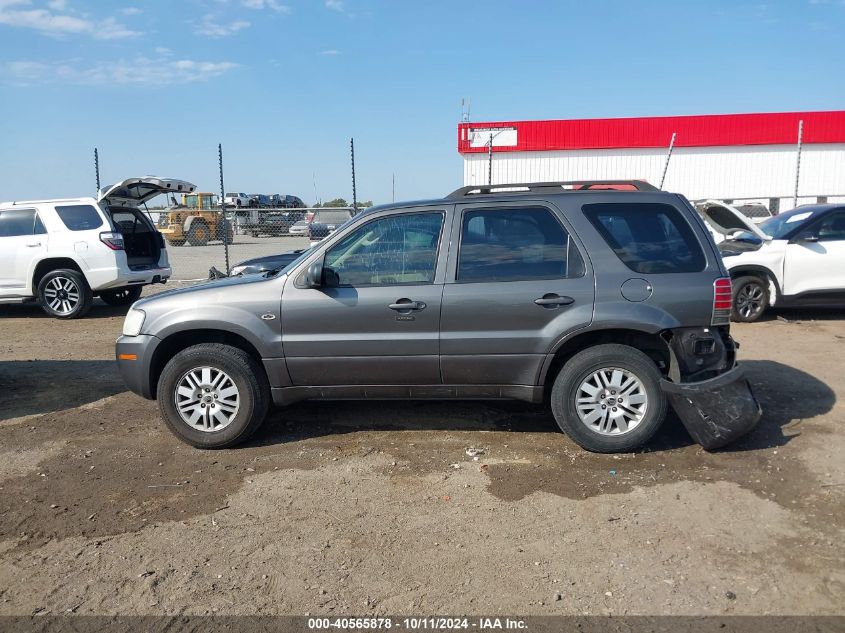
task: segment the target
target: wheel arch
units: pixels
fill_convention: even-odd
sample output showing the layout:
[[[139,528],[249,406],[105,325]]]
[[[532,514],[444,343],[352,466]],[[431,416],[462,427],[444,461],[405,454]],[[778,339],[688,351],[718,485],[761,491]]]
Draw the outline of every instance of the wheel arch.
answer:
[[[759,277],[768,282],[770,286],[774,287],[776,294],[776,300],[782,296],[782,290],[776,274],[769,268],[765,266],[752,264],[745,264],[729,269],[729,273],[732,280],[735,280],[743,276],[754,276]],[[774,305],[775,301],[770,300],[770,304]]]
[[[263,369],[262,358],[255,345],[242,335],[227,330],[206,328],[171,332],[157,346],[150,361],[149,374],[149,381],[151,397],[156,399],[157,385],[159,378],[165,366],[176,354],[192,346],[204,343],[221,343],[240,349],[250,355]]]
[[[663,374],[668,375],[671,369],[672,353],[666,341],[659,332],[628,327],[610,327],[583,331],[568,338],[552,353],[548,355],[540,370],[539,385],[544,386],[544,392],[548,395],[550,391],[550,385],[567,361],[580,351],[596,345],[611,343],[623,344],[640,350],[652,359]]]
[[[69,269],[80,273],[85,279],[85,273],[79,265],[74,259],[67,257],[48,257],[37,262],[30,277],[31,285],[31,294],[37,295],[38,286],[44,276],[52,271],[62,269]]]

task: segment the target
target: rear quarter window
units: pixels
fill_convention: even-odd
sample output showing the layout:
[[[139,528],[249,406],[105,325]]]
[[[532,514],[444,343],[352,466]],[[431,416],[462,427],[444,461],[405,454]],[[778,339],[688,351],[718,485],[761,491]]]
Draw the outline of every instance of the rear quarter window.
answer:
[[[70,206],[55,206],[57,214],[67,228],[72,231],[80,231],[91,230],[99,228],[103,225],[102,217],[94,207],[90,205],[74,205]]]
[[[671,205],[658,203],[602,203],[583,205],[583,212],[605,241],[628,268],[642,274],[684,273],[699,272],[705,269],[706,260],[700,244],[688,222],[678,210]]]

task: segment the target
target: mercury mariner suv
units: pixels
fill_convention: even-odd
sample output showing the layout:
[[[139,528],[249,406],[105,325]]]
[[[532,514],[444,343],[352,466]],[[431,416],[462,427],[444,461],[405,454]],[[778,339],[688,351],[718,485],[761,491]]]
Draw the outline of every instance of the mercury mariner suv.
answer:
[[[660,191],[641,180],[463,187],[442,199],[376,207],[363,212],[279,271],[226,279],[164,293],[134,303],[115,348],[119,366],[128,388],[146,398],[158,400],[163,420],[180,439],[200,448],[222,448],[245,441],[261,425],[271,403],[282,406],[306,399],[514,399],[537,403],[548,402],[560,428],[585,449],[602,452],[630,451],[646,443],[663,423],[670,403],[694,439],[708,449],[717,448],[752,429],[762,414],[736,357],[737,345],[730,336],[731,281],[702,218],[683,196]]]

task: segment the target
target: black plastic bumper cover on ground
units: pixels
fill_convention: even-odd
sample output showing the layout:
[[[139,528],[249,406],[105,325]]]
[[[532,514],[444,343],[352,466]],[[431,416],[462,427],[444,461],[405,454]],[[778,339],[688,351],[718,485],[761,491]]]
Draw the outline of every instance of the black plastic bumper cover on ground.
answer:
[[[745,377],[743,367],[738,364],[734,369],[709,380],[692,383],[673,383],[666,380],[661,380],[661,385],[675,411],[694,440],[708,451],[725,446],[752,430],[758,423],[762,415],[762,410],[752,391],[749,383]]]

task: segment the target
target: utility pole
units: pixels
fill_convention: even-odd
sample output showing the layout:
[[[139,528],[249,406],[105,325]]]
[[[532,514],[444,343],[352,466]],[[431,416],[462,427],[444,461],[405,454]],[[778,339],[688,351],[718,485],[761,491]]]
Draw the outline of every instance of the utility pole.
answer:
[[[669,148],[667,154],[661,179],[659,187],[662,191],[664,184],[667,173],[670,160],[673,150],[676,138],[676,133],[673,132],[670,142]]]
[[[354,142],[354,138],[350,138],[351,158],[352,189],[353,199],[353,209],[355,214],[357,214],[357,197],[356,186],[355,163]]]
[[[798,128],[797,149],[796,164],[795,185],[794,192],[793,207],[798,207],[798,200],[799,180],[803,133],[803,120],[800,120]]]
[[[395,202],[395,171],[392,175],[392,202]]]
[[[218,223],[218,229],[221,225],[223,229],[223,234],[222,238],[224,246],[225,262],[225,272],[228,273],[230,267],[229,254],[229,224],[225,214],[225,195],[223,169],[223,161],[222,144],[218,144],[218,153],[219,175],[220,184],[221,218],[222,221]]]
[[[101,186],[100,181],[99,165],[98,148],[94,147],[94,164],[95,170],[96,190],[98,194]]]

